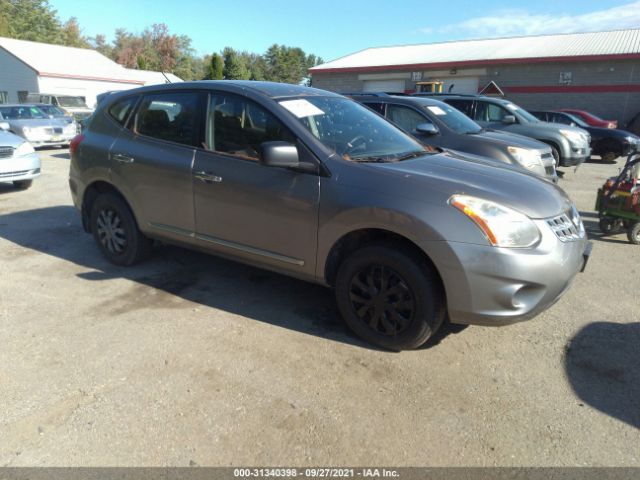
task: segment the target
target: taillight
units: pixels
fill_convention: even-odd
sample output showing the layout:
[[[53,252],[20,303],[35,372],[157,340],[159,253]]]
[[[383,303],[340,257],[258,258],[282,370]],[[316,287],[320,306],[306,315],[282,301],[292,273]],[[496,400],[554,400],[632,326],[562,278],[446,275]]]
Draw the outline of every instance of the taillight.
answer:
[[[78,147],[85,137],[83,134],[78,134],[70,141],[69,148],[70,157],[74,156]]]

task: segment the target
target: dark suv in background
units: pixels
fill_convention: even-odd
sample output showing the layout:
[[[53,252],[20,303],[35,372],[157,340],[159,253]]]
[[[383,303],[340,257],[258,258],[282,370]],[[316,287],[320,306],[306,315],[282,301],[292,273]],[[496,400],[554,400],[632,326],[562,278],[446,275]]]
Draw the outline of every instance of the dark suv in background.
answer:
[[[381,93],[379,94],[353,94],[349,96],[379,113],[425,144],[443,148],[456,150],[520,167],[553,181],[557,181],[554,158],[548,145],[523,136],[506,132],[488,131],[450,105],[431,98],[408,96],[394,96]]]
[[[577,127],[563,126],[542,122],[522,108],[505,99],[474,95],[434,94],[426,94],[453,106],[464,113],[485,128],[519,134],[535,139],[549,145],[556,160],[556,167],[561,166],[567,167],[579,165],[589,158],[591,154],[589,133]]]
[[[530,113],[545,122],[555,123],[580,127],[588,132],[591,137],[591,144],[592,154],[599,156],[606,161],[612,161],[618,157],[625,156],[637,151],[640,146],[640,137],[630,132],[614,128],[607,128],[591,126],[579,117],[571,113],[562,111],[531,111]]]
[[[338,308],[351,330],[369,341],[390,349],[417,348],[439,328],[447,314],[453,323],[501,325],[529,319],[555,302],[583,267],[590,248],[579,213],[564,191],[554,184],[504,164],[488,165],[455,152],[436,153],[369,109],[343,96],[308,87],[251,81],[213,81],[151,86],[108,95],[100,104],[84,132],[72,141],[69,184],[75,206],[80,210],[83,226],[94,238],[103,255],[116,265],[132,265],[150,255],[152,239],[198,249],[334,288]],[[224,287],[214,285],[210,295],[224,295]]]

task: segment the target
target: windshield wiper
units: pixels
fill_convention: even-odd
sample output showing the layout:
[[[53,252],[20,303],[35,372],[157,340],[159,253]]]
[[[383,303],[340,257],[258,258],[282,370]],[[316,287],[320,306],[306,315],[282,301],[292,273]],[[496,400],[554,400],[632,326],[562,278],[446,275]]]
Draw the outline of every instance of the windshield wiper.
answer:
[[[410,152],[394,159],[396,161],[401,161],[419,157],[424,155],[437,153],[436,151],[432,152],[424,151],[426,150],[422,150],[420,151]]]

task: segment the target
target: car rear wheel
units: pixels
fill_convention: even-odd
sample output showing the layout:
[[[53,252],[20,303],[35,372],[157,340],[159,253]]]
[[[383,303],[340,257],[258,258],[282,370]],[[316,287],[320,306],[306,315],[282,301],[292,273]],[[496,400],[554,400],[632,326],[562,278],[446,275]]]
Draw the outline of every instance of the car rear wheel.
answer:
[[[359,336],[369,342],[391,350],[401,350],[417,348],[424,343],[435,333],[442,323],[445,315],[445,304],[443,291],[438,278],[430,265],[416,255],[404,253],[401,245],[388,245],[384,244],[364,247],[351,254],[341,265],[338,271],[335,288],[336,299],[340,311],[348,326]]]
[[[627,232],[628,240],[632,243],[636,245],[640,245],[640,222],[639,222],[632,224],[629,228]]]
[[[552,155],[554,159],[555,163],[555,166],[556,170],[559,166],[560,168],[560,156],[559,152],[555,147],[551,146]]]
[[[132,212],[124,200],[114,194],[108,193],[99,195],[95,200],[92,207],[90,219],[92,233],[97,244],[105,257],[111,262],[117,265],[124,266],[132,265],[141,261],[149,256],[151,249],[151,241],[140,232]]]
[[[33,180],[22,180],[20,181],[14,181],[13,183],[14,187],[20,190],[25,190],[31,187],[33,182]]]
[[[614,162],[619,155],[617,153],[613,152],[607,152],[601,156],[602,161],[607,162]]]

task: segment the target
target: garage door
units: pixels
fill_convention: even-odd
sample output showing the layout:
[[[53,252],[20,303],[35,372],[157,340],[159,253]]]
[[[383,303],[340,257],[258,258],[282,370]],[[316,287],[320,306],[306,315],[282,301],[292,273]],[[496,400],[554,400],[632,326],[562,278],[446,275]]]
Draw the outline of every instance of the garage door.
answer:
[[[447,93],[474,94],[478,93],[478,77],[452,77],[450,78],[443,79],[443,92]]]
[[[404,93],[405,89],[405,80],[368,80],[364,81],[363,92],[385,92]]]

